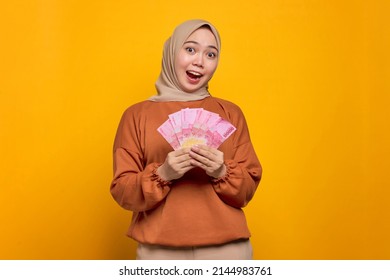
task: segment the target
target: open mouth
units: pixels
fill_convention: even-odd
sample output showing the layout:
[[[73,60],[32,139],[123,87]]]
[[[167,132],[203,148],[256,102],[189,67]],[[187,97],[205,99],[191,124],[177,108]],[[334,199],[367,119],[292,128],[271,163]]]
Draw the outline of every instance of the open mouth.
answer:
[[[186,71],[186,73],[190,80],[196,81],[200,79],[203,75],[197,72],[193,71]]]

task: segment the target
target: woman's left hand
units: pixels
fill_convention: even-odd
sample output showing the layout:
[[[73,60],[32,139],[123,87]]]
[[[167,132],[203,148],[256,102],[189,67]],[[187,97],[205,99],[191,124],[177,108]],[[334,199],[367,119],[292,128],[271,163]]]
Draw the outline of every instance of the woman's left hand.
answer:
[[[226,173],[226,167],[224,163],[224,156],[223,152],[215,148],[210,147],[205,145],[196,145],[191,148],[189,154],[191,158],[191,164],[198,167],[202,168],[209,176],[216,178],[223,177]]]

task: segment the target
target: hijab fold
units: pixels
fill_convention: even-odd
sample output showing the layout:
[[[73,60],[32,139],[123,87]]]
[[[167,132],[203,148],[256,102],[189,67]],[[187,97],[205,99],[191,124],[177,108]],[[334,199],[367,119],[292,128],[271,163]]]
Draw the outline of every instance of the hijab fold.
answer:
[[[210,96],[208,89],[208,84],[196,91],[191,93],[184,92],[180,87],[174,68],[175,63],[174,59],[186,40],[193,32],[202,27],[205,26],[209,27],[216,39],[218,50],[220,50],[220,39],[219,34],[215,27],[210,23],[204,20],[195,19],[187,21],[177,26],[172,35],[164,44],[162,64],[162,70],[155,84],[157,90],[157,94],[149,98],[149,100],[158,102],[175,101],[191,101],[200,100]]]

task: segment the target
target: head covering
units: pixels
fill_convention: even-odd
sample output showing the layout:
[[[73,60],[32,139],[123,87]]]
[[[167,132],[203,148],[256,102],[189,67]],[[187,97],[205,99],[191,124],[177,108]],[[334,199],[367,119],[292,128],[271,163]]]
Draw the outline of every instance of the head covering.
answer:
[[[148,100],[161,102],[168,101],[190,101],[203,99],[209,96],[208,87],[208,83],[197,91],[190,93],[185,92],[181,90],[179,84],[174,67],[175,63],[174,59],[186,40],[193,32],[202,27],[205,26],[209,27],[216,39],[218,51],[220,48],[220,39],[219,34],[215,27],[210,23],[204,20],[197,19],[186,21],[178,26],[177,26],[172,35],[164,44],[162,64],[162,69],[159,77],[155,85],[158,93],[159,94],[153,96]]]

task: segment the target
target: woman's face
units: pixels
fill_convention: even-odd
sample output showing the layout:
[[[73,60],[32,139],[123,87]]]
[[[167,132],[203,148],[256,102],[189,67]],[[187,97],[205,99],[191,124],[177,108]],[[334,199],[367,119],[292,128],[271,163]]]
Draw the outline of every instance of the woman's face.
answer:
[[[178,53],[175,60],[175,71],[180,86],[183,91],[190,93],[194,92],[206,85],[213,75],[217,67],[219,50],[217,48],[216,40],[212,32],[207,27],[202,27],[193,32],[187,39]]]

